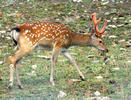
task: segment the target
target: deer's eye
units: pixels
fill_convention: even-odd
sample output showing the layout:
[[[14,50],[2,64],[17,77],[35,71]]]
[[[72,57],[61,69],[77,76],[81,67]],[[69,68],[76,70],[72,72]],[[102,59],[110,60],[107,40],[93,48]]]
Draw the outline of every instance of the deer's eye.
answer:
[[[102,41],[99,41],[99,43],[102,43]]]

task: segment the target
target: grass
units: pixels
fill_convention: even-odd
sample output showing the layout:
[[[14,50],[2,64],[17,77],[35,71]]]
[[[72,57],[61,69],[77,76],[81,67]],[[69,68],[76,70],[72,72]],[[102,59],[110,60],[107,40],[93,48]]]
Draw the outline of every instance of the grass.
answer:
[[[9,4],[5,1],[0,1],[1,9],[0,7],[0,12],[2,12],[2,17],[0,17],[0,61],[4,62],[0,66],[0,98],[5,99],[16,99],[18,100],[29,99],[33,100],[40,99],[56,100],[59,91],[63,91],[68,95],[62,99],[68,100],[72,98],[78,99],[82,99],[96,95],[93,94],[97,91],[101,92],[101,96],[107,96],[113,98],[113,100],[117,99],[126,100],[130,100],[131,96],[131,81],[130,77],[131,77],[130,71],[131,71],[130,64],[127,64],[127,62],[130,58],[131,48],[126,47],[126,42],[130,40],[130,35],[131,29],[130,23],[126,24],[131,18],[130,14],[131,10],[126,5],[122,6],[122,9],[119,9],[120,3],[116,4],[107,5],[103,6],[100,2],[90,2],[85,1],[81,3],[65,2],[58,2],[40,1],[42,0],[36,1],[26,1],[22,2],[20,1],[15,4]],[[109,49],[109,54],[108,52],[107,56],[109,60],[105,65],[104,58],[95,48],[85,47],[71,47],[69,50],[76,60],[79,67],[85,76],[86,81],[70,83],[71,79],[80,79],[78,74],[71,63],[62,55],[59,56],[57,64],[55,70],[55,87],[52,87],[49,81],[50,71],[50,60],[44,59],[37,57],[39,55],[51,55],[50,51],[44,52],[46,51],[39,50],[37,51],[35,50],[28,55],[24,56],[19,65],[20,78],[24,86],[23,90],[18,90],[16,79],[15,80],[14,86],[12,90],[8,90],[7,88],[9,81],[9,69],[8,56],[15,52],[13,42],[8,33],[2,33],[1,30],[8,30],[14,27],[19,24],[22,24],[28,22],[44,21],[51,22],[60,22],[70,27],[74,31],[80,33],[87,33],[91,22],[88,16],[94,12],[97,12],[98,16],[105,18],[111,21],[109,24],[119,25],[120,24],[124,24],[124,26],[115,28],[107,28],[108,33],[102,38]],[[122,13],[125,19],[120,20],[118,16]],[[108,37],[111,35],[115,35],[118,37],[114,39]],[[117,42],[122,39],[126,39],[124,43],[119,43]],[[30,66],[35,65],[39,66],[35,70]],[[94,58],[88,58],[88,55],[94,55]],[[102,76],[102,79],[97,79],[96,76]],[[127,50],[125,51],[120,51],[121,47]],[[34,71],[36,75],[28,75]],[[105,12],[109,12],[109,15],[104,15]],[[118,20],[112,20],[115,16]],[[93,63],[93,61],[99,61],[99,63]],[[119,70],[115,70],[112,68],[119,68]],[[112,13],[112,9],[117,9]]]

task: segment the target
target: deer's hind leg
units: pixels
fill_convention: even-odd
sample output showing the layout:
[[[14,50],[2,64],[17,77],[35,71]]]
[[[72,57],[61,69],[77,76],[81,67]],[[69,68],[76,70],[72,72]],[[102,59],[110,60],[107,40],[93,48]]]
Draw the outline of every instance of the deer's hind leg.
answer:
[[[32,51],[34,49],[29,45],[26,44],[28,43],[22,43],[22,45],[19,45],[19,47],[17,51],[16,50],[16,54],[15,52],[12,56],[9,57],[10,67],[10,79],[9,83],[10,81],[8,88],[11,89],[13,85],[14,79],[14,73],[16,70],[16,75],[19,88],[21,89],[23,87],[19,78],[18,67],[17,65],[16,67],[16,62],[20,59],[25,55]]]
[[[16,65],[16,62],[22,57],[26,54],[29,53],[22,50],[20,48],[16,53],[9,57],[10,67],[10,80],[9,87],[7,88],[11,89],[13,85],[14,77],[14,72],[16,69],[16,75],[18,83],[19,88],[22,88],[22,85],[19,78],[18,69]]]

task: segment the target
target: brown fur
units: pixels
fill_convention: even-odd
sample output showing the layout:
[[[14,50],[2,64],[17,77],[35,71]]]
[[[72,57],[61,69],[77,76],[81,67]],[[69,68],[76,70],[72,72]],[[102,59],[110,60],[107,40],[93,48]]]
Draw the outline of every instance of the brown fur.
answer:
[[[18,38],[17,43],[18,41],[18,49],[16,53],[9,57],[10,67],[10,82],[9,87],[10,89],[13,85],[13,79],[14,69],[16,70],[16,74],[18,83],[19,84],[19,88],[21,88],[23,87],[21,83],[19,78],[18,69],[16,65],[16,62],[25,55],[32,51],[38,44],[41,44],[46,47],[47,46],[53,48],[52,59],[52,65],[50,77],[50,81],[54,86],[54,80],[53,80],[55,64],[56,64],[57,59],[59,52],[63,51],[61,52],[72,62],[74,66],[77,70],[79,74],[83,81],[85,79],[83,74],[82,73],[79,69],[75,61],[72,56],[68,53],[67,48],[74,45],[81,46],[93,46],[103,51],[107,52],[108,50],[107,48],[102,41],[103,40],[99,37],[97,37],[93,34],[95,33],[89,34],[78,34],[73,32],[67,27],[61,24],[55,23],[40,22],[38,23],[28,23],[21,25],[16,28],[18,30],[20,30],[20,32],[17,38]]]

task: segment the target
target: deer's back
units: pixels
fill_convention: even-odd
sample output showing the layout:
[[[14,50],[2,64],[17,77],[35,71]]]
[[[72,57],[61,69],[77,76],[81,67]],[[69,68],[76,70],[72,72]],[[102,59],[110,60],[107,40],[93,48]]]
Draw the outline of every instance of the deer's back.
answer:
[[[30,45],[34,47],[35,46],[38,44],[50,45],[52,46],[57,43],[58,44],[61,46],[66,46],[64,47],[68,46],[67,47],[69,46],[71,42],[73,32],[72,34],[72,32],[69,28],[64,25],[56,23],[52,23],[42,22],[44,23],[39,22],[37,23],[27,23],[17,27],[20,29],[20,35],[25,37],[26,40],[29,41]]]

